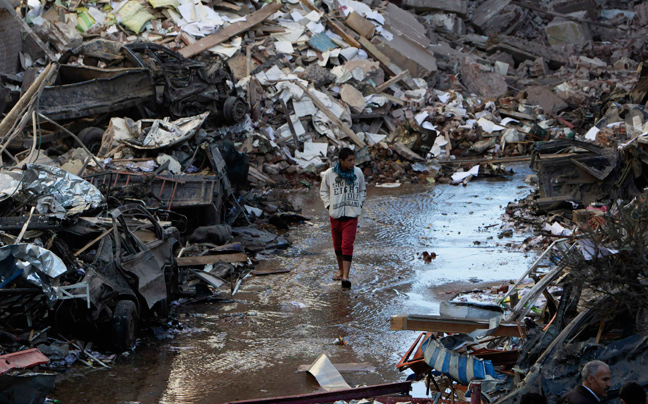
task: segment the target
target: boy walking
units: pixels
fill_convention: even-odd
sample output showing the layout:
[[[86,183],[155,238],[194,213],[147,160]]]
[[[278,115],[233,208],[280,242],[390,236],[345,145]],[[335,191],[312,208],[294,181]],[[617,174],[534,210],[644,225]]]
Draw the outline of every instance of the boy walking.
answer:
[[[366,197],[366,187],[363,172],[355,166],[355,153],[349,148],[342,148],[339,153],[339,160],[337,164],[324,172],[320,189],[320,196],[326,208],[329,212],[333,244],[338,266],[338,272],[332,279],[341,281],[342,287],[349,288],[351,284],[349,275],[353,254],[353,247],[357,230],[358,218],[362,212],[362,207]]]

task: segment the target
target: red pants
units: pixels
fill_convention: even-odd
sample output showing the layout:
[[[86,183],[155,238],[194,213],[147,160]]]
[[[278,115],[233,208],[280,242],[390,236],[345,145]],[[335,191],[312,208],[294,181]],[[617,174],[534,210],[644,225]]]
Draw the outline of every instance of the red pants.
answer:
[[[334,249],[337,256],[342,256],[343,261],[352,261],[353,251],[357,228],[358,218],[344,218],[338,219],[330,218],[332,236]]]

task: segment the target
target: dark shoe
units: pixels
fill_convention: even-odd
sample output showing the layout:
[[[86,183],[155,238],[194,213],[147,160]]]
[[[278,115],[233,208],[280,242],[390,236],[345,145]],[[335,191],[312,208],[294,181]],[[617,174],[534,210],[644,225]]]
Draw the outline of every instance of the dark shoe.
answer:
[[[342,279],[340,275],[336,275],[331,279],[334,281],[341,281]]]
[[[351,288],[351,281],[347,279],[348,280],[342,280],[341,282],[341,286],[344,288]]]

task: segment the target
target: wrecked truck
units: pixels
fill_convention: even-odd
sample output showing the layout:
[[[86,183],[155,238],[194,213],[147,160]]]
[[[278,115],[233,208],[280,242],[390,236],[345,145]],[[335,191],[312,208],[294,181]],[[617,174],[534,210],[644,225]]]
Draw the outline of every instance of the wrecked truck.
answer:
[[[26,328],[38,322],[51,325],[62,334],[97,340],[118,352],[133,348],[139,328],[149,320],[167,317],[170,300],[178,289],[178,270],[174,253],[179,245],[179,231],[171,226],[163,227],[153,215],[140,205],[133,204],[114,209],[105,217],[81,217],[72,225],[60,226],[50,251],[33,245],[22,244],[28,252],[22,255],[7,253],[0,255],[3,259],[0,271],[0,320],[15,329]],[[46,259],[30,264],[35,269],[30,272],[24,271],[25,263],[37,248]]]
[[[97,335],[110,335],[110,343],[117,352],[133,348],[139,327],[151,318],[166,318],[170,301],[177,292],[178,284],[178,269],[173,252],[178,250],[180,237],[177,229],[171,226],[164,228],[152,214],[140,205],[133,204],[123,206],[110,212],[109,221],[99,218],[95,220],[85,219],[85,223],[80,222],[75,226],[63,231],[71,237],[100,239],[96,244],[77,254],[89,266],[81,282],[87,284],[90,309],[78,300],[64,300],[57,309],[54,319],[58,325],[66,324],[65,329],[85,329]],[[94,226],[87,225],[93,222]]]
[[[202,63],[187,59],[163,46],[151,43],[137,43],[124,46],[101,38],[84,44],[62,55],[55,80],[51,85],[45,86],[39,100],[39,113],[62,124],[69,131],[76,134],[92,153],[96,153],[100,147],[105,124],[109,118],[118,112],[134,117],[149,118],[162,116],[183,117],[209,112],[209,124],[214,127],[242,122],[247,112],[247,103],[234,95],[232,87],[233,78],[226,65],[210,65],[206,69]],[[19,86],[24,86],[24,80],[14,76],[0,75],[0,84],[13,84],[17,90],[10,93],[11,101],[4,110],[9,110],[20,97]],[[69,137],[65,131],[54,129],[42,133],[41,143],[49,143]],[[14,138],[10,145],[10,149],[22,149],[30,147],[33,141],[30,135]]]

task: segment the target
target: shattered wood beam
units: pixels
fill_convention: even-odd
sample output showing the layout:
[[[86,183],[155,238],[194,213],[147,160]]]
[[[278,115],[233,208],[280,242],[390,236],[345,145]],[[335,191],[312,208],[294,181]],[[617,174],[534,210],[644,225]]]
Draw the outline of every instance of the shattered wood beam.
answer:
[[[469,333],[478,330],[486,330],[490,328],[488,320],[482,320],[459,318],[425,315],[404,315],[395,315],[390,318],[390,322],[391,330],[409,330],[435,332],[456,333]],[[514,323],[501,323],[492,335],[496,336],[511,337],[526,337],[525,326]]]
[[[206,37],[180,50],[179,53],[186,58],[190,58],[226,41],[232,37],[248,30],[254,26],[260,23],[268,18],[282,7],[281,3],[274,2],[247,16],[246,21],[237,22],[230,25],[213,34]]]
[[[276,182],[266,175],[254,167],[253,168],[250,164],[249,169],[249,176],[257,180],[271,185],[276,184]]]
[[[387,94],[383,92],[382,91],[379,95],[386,98],[390,101],[401,106],[403,106],[406,104],[405,101],[402,100],[392,95]]]
[[[299,150],[300,146],[296,132],[290,115],[286,104],[285,100],[281,99],[281,103],[283,112],[287,120],[292,137],[295,144],[296,150]]]
[[[179,267],[200,266],[224,262],[228,263],[237,262],[247,262],[248,258],[246,254],[242,253],[237,253],[233,254],[207,255],[203,256],[181,257],[176,259]]]
[[[382,52],[372,43],[364,37],[359,37],[358,41],[363,49],[373,58],[378,61],[385,72],[393,76],[397,75],[403,72],[404,70],[391,61],[389,57]],[[413,90],[418,89],[418,86],[414,83],[413,79],[406,75],[402,77],[402,79],[408,89]]]
[[[326,20],[332,31],[341,37],[352,47],[361,48],[361,46],[359,42],[345,31],[343,27],[339,24],[332,18],[325,19]]]
[[[113,229],[111,228],[107,230],[106,230],[99,236],[93,240],[91,241],[85,246],[73,254],[76,258],[99,241],[109,234]]]
[[[353,130],[349,128],[324,105],[323,105],[321,101],[308,90],[304,85],[297,81],[293,81],[293,83],[299,86],[304,92],[312,101],[318,109],[322,111],[330,120],[360,147],[364,147],[366,146],[365,142],[360,139]]]
[[[0,123],[0,139],[3,139],[7,135],[22,112],[27,106],[34,96],[42,90],[52,76],[55,75],[58,70],[58,64],[52,63],[45,68],[44,70],[14,106]]]

